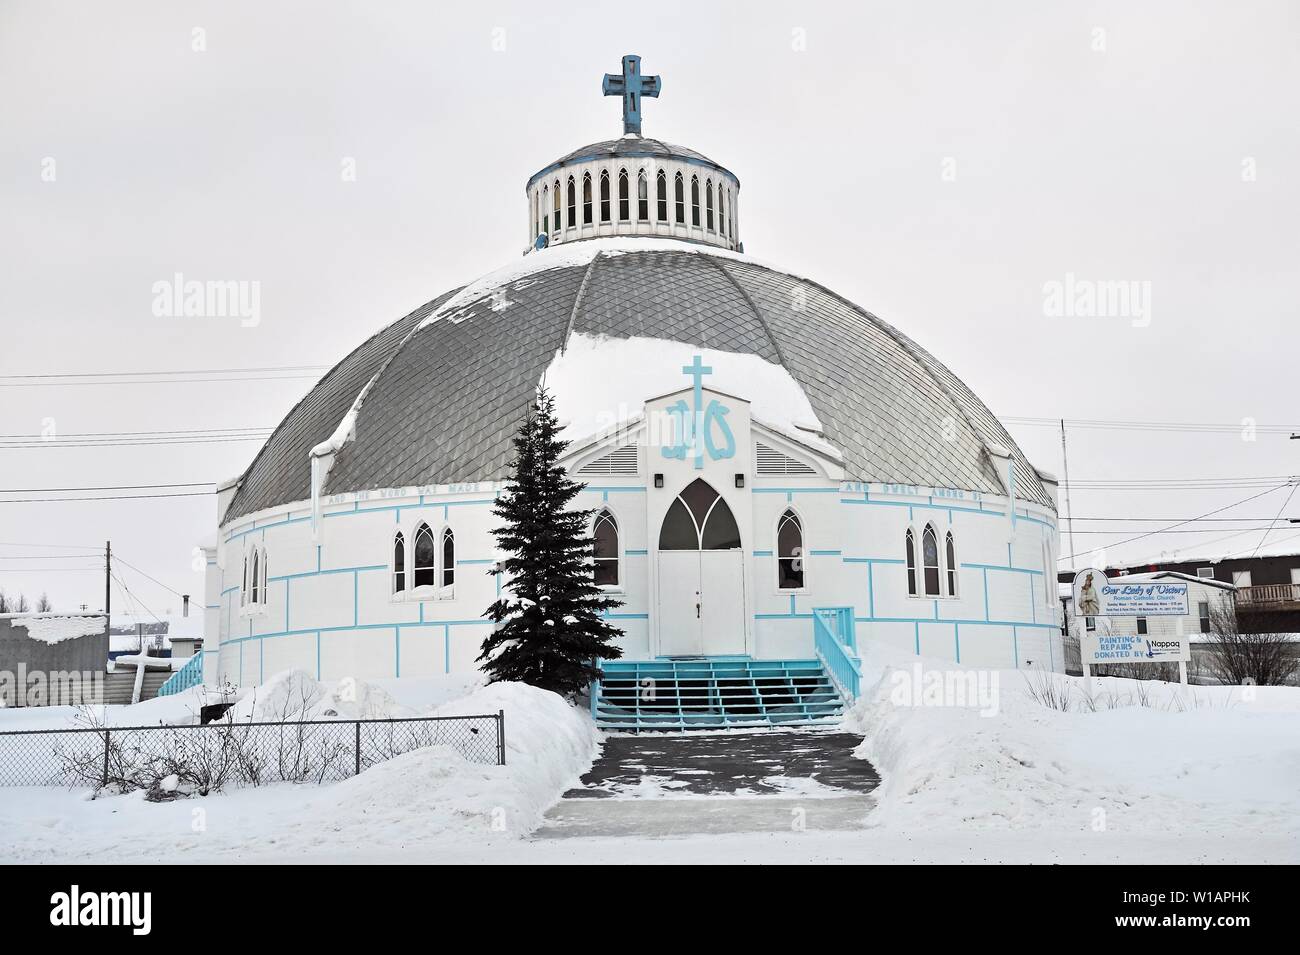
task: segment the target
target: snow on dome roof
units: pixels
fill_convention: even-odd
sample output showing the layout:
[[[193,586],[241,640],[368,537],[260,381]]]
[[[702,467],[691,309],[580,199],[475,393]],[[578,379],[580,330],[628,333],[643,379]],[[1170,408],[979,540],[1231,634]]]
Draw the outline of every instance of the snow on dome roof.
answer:
[[[823,429],[804,392],[785,367],[754,354],[720,351],[666,339],[639,337],[621,338],[574,333],[544,372],[543,382],[555,398],[557,418],[563,423],[561,437],[575,444],[630,423],[640,412],[646,399],[682,390],[681,368],[697,354],[712,369],[707,388],[717,392],[749,396],[753,419],[795,441],[809,445],[838,460],[840,452],[818,435]]]
[[[850,478],[1006,494],[991,448],[1009,450],[1014,464],[1017,497],[1052,507],[1041,481],[1001,424],[964,384],[920,346],[870,313],[812,281],[721,249],[668,239],[629,237],[571,243],[536,252],[431,302],[378,332],[326,374],[274,431],[245,474],[222,521],[310,498],[310,450],[336,435],[345,417],[355,409],[323,490],[327,494],[450,483],[505,479],[512,439],[544,374],[562,348],[597,340],[649,339],[762,360],[762,367],[778,366],[796,383],[826,443],[838,453]],[[775,428],[796,414],[759,409]],[[755,402],[753,388],[738,382],[737,396]]]

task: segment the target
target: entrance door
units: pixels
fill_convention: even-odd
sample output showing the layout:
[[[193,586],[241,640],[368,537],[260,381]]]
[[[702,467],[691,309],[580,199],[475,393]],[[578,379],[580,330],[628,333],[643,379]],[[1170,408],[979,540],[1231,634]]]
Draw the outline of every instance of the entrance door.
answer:
[[[666,656],[693,656],[704,654],[702,622],[700,556],[699,551],[669,551],[660,553],[658,561],[660,640],[660,653]]]
[[[711,485],[698,478],[685,488],[669,508],[661,528],[658,564],[659,578],[658,611],[661,654],[669,656],[743,654],[745,650],[743,553],[737,523],[728,505]]]

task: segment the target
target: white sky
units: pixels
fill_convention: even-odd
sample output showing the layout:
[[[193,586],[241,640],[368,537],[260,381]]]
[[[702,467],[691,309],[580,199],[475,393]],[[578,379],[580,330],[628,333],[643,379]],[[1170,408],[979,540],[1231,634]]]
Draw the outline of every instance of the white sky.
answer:
[[[635,51],[666,88],[644,107],[645,133],[696,148],[734,170],[742,180],[740,215],[747,252],[816,278],[919,339],[1002,415],[1300,426],[1294,383],[1300,164],[1300,8],[1285,2],[730,4],[494,3],[463,11],[432,3],[2,3],[0,7],[0,293],[0,375],[331,364],[380,326],[519,254],[526,234],[525,178],[572,147],[620,133],[618,101],[599,96],[600,76]],[[0,503],[0,582],[8,594],[48,592],[58,609],[102,604],[103,580],[90,559],[36,559],[61,552],[31,543],[114,545],[115,552],[178,592],[203,593],[190,550],[215,524],[212,497],[85,503]],[[50,418],[60,433],[274,426],[315,377],[251,382],[34,386],[0,378],[0,434],[36,434]],[[1280,475],[1300,471],[1300,443],[1275,435],[1079,430],[1071,433],[1070,475],[1077,480]],[[255,442],[83,449],[64,439],[29,450],[0,450],[3,489],[209,482],[241,472],[259,446]],[[261,282],[261,324],[152,316],[152,284],[178,271],[190,278]],[[1070,273],[1082,279],[1151,282],[1151,321],[1044,317],[1043,284]],[[1080,517],[1189,518],[1257,491],[1219,488],[1188,491],[1076,491],[1072,511]],[[1227,529],[1146,539],[1106,555],[1134,560],[1231,534]],[[1021,425],[1012,431],[1037,465],[1060,472],[1059,434]],[[179,606],[171,592],[124,567],[124,581],[155,612]],[[1131,536],[1135,522],[1076,523],[1114,535],[1077,535],[1076,550]],[[1283,504],[1284,490],[1224,513],[1270,520]],[[1250,550],[1262,534],[1251,531],[1206,548]],[[356,158],[357,182],[341,180],[344,157]],[[191,50],[193,27],[206,30],[206,53]],[[55,159],[56,181],[41,180],[44,159]],[[1258,178],[1242,181],[1247,157]]]

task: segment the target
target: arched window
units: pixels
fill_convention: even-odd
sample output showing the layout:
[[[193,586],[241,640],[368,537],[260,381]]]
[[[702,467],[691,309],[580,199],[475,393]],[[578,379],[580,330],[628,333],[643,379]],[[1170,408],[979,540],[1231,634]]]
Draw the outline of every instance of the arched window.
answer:
[[[541,208],[542,212],[541,225],[541,233],[550,233],[549,220],[549,186],[544,186],[542,190],[541,199]]]
[[[406,587],[405,558],[405,542],[403,534],[399,531],[395,534],[393,548],[393,593],[403,592]]]
[[[675,220],[677,224],[685,224],[686,220],[685,212],[684,189],[684,181],[682,173],[678,172],[675,176],[674,186],[675,202]]]
[[[948,596],[955,596],[957,587],[957,566],[955,556],[954,534],[950,531],[946,534],[945,549],[945,564]]]
[[[590,173],[584,173],[583,178],[583,225],[591,225],[593,221],[593,212],[592,201],[593,203],[591,177]]]
[[[619,220],[625,222],[630,220],[629,180],[628,179],[628,174],[626,169],[620,169],[618,180],[618,202]]]
[[[741,548],[740,532],[731,509],[714,488],[701,479],[696,479],[682,491],[670,507],[662,525],[659,546],[661,550],[727,550]]]
[[[244,558],[241,582],[240,595],[240,603],[242,607],[247,604],[250,587],[248,572],[249,566],[248,554]]]
[[[453,585],[455,580],[455,550],[454,535],[450,527],[444,529],[442,536],[441,586],[446,587]]]
[[[777,535],[778,577],[778,588],[784,590],[794,590],[803,589],[805,582],[803,529],[799,518],[793,509],[786,509],[778,522]]]
[[[708,231],[714,231],[714,211],[713,188],[711,180],[706,180],[706,187],[705,191],[706,203],[706,227]]]
[[[594,549],[594,581],[598,586],[616,587],[620,584],[619,559],[620,552],[618,526],[612,514],[607,510],[602,510],[597,516],[593,525]]]
[[[699,181],[697,176],[692,176],[691,183],[691,225],[696,227],[700,226],[700,194]]]
[[[569,228],[576,227],[576,188],[574,176],[569,176],[567,182],[567,214],[566,223]]]
[[[932,525],[927,524],[923,532],[922,547],[922,553],[924,576],[924,589],[927,596],[940,596],[940,571],[938,541],[936,533]]]
[[[608,170],[601,170],[600,175],[600,222],[605,223],[610,222],[610,186]]]
[[[908,593],[913,596],[917,595],[917,574],[915,540],[913,531],[910,527],[906,533],[905,543]]]
[[[721,183],[719,183],[718,192],[718,232],[722,235],[726,236],[726,195]]]
[[[657,222],[668,222],[668,198],[667,179],[665,171],[661,169],[657,172],[656,183],[657,204],[656,213]]]
[[[638,221],[644,222],[649,221],[649,203],[648,180],[644,169],[639,171],[637,188],[638,192]]]
[[[260,584],[261,580],[259,566],[259,552],[255,549],[253,552],[252,569],[252,592],[251,601],[254,605],[260,603]]]
[[[416,531],[414,539],[414,572],[413,587],[431,586],[435,585],[435,573],[436,551],[433,533],[427,524],[421,523]]]
[[[561,184],[558,178],[554,183],[554,187],[552,195],[553,199],[553,217],[552,222],[554,232],[558,233],[562,227],[562,203]]]

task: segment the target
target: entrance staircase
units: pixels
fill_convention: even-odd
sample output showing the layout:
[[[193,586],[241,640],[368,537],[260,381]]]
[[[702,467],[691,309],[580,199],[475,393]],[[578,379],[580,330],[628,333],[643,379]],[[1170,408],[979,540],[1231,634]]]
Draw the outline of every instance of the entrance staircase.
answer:
[[[715,658],[687,658],[603,663],[604,678],[592,688],[591,709],[599,729],[615,732],[673,731],[705,729],[836,724],[843,713],[844,701],[820,659],[788,660],[762,660]]]

